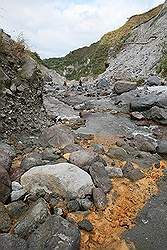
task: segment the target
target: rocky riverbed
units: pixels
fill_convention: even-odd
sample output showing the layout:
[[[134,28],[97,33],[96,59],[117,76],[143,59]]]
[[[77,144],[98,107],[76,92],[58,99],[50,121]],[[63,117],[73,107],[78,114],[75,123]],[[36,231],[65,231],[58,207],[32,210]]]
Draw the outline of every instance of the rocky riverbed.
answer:
[[[3,136],[0,145],[0,232],[0,249],[90,249],[148,249],[153,250],[166,249],[167,245],[165,234],[166,226],[166,194],[165,196],[167,157],[167,83],[156,77],[150,77],[142,87],[138,87],[137,83],[124,81],[118,81],[111,84],[105,79],[94,82],[87,82],[80,84],[76,82],[71,82],[66,86],[61,83],[56,85],[54,81],[50,80],[45,81],[42,94],[43,106],[43,114],[47,123],[43,122],[41,129],[35,130],[31,133],[15,133]]]

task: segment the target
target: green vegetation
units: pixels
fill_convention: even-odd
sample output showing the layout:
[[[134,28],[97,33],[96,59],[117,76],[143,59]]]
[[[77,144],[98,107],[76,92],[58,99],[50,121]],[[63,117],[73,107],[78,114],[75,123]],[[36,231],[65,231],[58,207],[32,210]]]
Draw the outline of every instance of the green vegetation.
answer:
[[[157,73],[161,75],[162,77],[166,78],[167,76],[167,50],[164,54],[164,56],[163,56],[157,69]]]
[[[31,50],[26,50],[26,52],[30,57],[31,55],[31,59],[32,58],[39,64],[43,64],[44,66],[44,61],[42,60],[38,54],[38,53],[30,51]]]
[[[96,76],[104,72],[106,68],[106,64],[108,59],[108,54],[111,47],[113,47],[115,54],[124,46],[124,43],[127,38],[132,30],[141,24],[146,22],[153,18],[161,11],[162,5],[161,5],[143,14],[139,15],[132,16],[123,26],[118,29],[113,31],[106,34],[97,42],[93,44],[89,47],[84,47],[73,51],[64,57],[60,58],[55,58],[45,59],[44,62],[49,68],[54,69],[62,75],[65,70],[67,79],[71,80],[74,79],[78,80],[82,77],[89,76],[97,77]]]

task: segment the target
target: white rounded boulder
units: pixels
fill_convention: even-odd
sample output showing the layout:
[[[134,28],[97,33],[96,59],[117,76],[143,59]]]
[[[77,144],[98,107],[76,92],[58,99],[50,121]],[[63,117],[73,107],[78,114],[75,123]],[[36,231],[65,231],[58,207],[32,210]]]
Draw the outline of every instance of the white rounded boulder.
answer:
[[[34,167],[32,168],[22,175],[21,180],[21,184],[25,190],[29,192],[33,192],[33,190],[39,187],[41,187],[45,189],[46,190],[47,189],[52,192],[55,192],[65,198],[71,199],[72,198],[82,198],[86,196],[87,195],[92,194],[92,190],[94,186],[94,185],[90,176],[90,175],[78,167],[72,164],[66,163],[60,163],[60,164],[40,166]]]

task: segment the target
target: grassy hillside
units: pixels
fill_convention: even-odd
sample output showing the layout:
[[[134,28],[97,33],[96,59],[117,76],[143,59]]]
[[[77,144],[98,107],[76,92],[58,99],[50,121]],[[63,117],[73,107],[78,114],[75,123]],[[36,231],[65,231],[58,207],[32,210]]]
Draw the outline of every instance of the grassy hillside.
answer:
[[[124,42],[129,35],[132,30],[141,24],[148,21],[154,17],[161,11],[162,5],[159,6],[143,14],[132,16],[123,26],[118,29],[113,31],[106,34],[97,42],[93,44],[89,47],[84,47],[73,51],[64,57],[58,58],[53,58],[45,59],[44,62],[49,68],[55,69],[58,73],[63,74],[64,71],[66,77],[70,80],[74,79],[78,80],[82,77],[91,76],[95,77],[105,71],[107,65],[108,53],[110,48],[114,46],[114,51],[116,52],[123,46]]]

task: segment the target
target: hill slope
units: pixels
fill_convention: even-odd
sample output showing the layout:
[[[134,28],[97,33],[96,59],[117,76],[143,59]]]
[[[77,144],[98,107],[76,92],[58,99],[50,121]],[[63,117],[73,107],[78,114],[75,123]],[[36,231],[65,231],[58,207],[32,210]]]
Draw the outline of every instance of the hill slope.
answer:
[[[108,54],[111,47],[114,47],[115,54],[119,50],[126,39],[133,29],[155,17],[160,11],[163,5],[159,5],[159,6],[143,14],[139,15],[132,16],[123,26],[116,30],[108,33],[102,37],[99,41],[93,44],[89,47],[84,47],[73,51],[64,57],[60,58],[52,58],[43,60],[49,68],[54,69],[59,73],[64,75],[70,80],[74,79],[78,80],[82,77],[89,76],[93,76],[95,77],[104,72],[106,68],[108,59]]]

